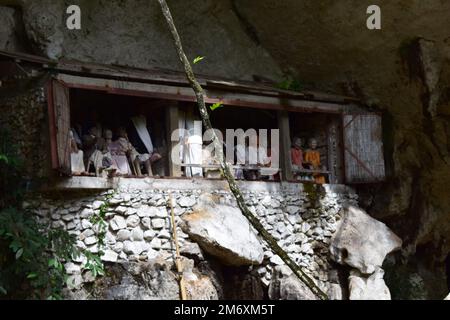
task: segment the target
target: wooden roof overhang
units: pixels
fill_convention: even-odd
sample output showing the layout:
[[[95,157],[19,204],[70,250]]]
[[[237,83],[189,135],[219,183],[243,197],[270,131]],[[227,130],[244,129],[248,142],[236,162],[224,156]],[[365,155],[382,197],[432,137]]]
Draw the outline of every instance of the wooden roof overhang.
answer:
[[[23,53],[0,51],[0,66],[8,62],[11,71],[11,65],[31,64],[51,74],[70,88],[76,88],[90,90],[97,90],[112,94],[129,95],[183,101],[195,102],[196,98],[184,74],[177,71],[156,68],[144,69],[125,66],[108,65],[70,60],[53,60]],[[351,105],[359,104],[355,98],[308,91],[299,92],[279,89],[267,84],[248,81],[233,81],[225,78],[213,77],[198,74],[197,78],[205,91],[207,103],[221,103],[225,105],[302,112],[342,113]]]

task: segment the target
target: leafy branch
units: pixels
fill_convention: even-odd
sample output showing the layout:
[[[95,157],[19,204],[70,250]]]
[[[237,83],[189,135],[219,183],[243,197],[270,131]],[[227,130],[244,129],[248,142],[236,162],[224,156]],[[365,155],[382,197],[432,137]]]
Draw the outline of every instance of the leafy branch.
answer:
[[[264,227],[259,220],[248,208],[245,202],[242,194],[236,182],[228,164],[224,160],[223,149],[215,132],[212,130],[213,140],[220,165],[223,174],[229,185],[230,189],[233,194],[242,213],[259,233],[262,238],[266,241],[269,246],[310,290],[321,299],[326,300],[328,297],[315,283],[289,256],[279,245],[273,237]],[[158,0],[160,4],[162,11],[174,40],[175,48],[185,71],[186,76],[196,96],[199,111],[206,129],[213,129],[205,102],[205,94],[203,89],[195,77],[191,64],[187,58],[183,48],[182,43],[166,0]]]

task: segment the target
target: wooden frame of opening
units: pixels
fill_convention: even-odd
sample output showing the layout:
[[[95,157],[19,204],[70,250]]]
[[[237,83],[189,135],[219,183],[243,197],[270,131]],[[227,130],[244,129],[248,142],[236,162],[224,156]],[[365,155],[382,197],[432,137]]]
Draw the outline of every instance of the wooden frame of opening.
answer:
[[[183,73],[171,70],[153,69],[143,69],[66,60],[54,60],[27,54],[0,50],[0,63],[8,68],[0,69],[2,75],[15,74],[19,63],[21,71],[24,66],[32,68],[33,73],[40,74],[46,73],[55,75],[47,86],[48,110],[51,151],[52,167],[64,171],[64,161],[58,152],[58,117],[56,113],[55,94],[52,81],[58,80],[60,84],[70,89],[74,88],[101,91],[106,93],[163,99],[173,101],[195,102],[195,96]],[[200,75],[198,79],[205,90],[207,103],[221,103],[225,105],[277,110],[281,132],[289,132],[285,117],[287,112],[298,112],[335,114],[342,118],[342,128],[340,133],[342,141],[342,171],[347,183],[367,183],[384,181],[385,176],[384,159],[381,135],[381,118],[376,118],[372,127],[366,130],[360,126],[356,128],[360,134],[365,134],[369,145],[373,143],[374,147],[371,159],[360,159],[355,153],[353,164],[366,173],[353,180],[345,166],[351,165],[347,159],[350,152],[345,151],[345,146],[353,143],[345,127],[345,117],[360,114],[367,116],[375,116],[375,113],[364,113],[358,106],[360,100],[349,97],[310,91],[298,92],[277,89],[272,85],[246,81],[233,81]],[[171,106],[167,112],[168,130],[176,128],[177,107]],[[289,154],[290,136],[282,140],[281,156]],[[374,173],[367,168],[373,161],[377,163],[378,171]],[[289,171],[290,165],[286,156],[280,160]],[[170,172],[175,175],[179,174],[180,170],[171,164]],[[289,172],[284,172],[285,180],[289,180]],[[365,151],[355,150],[363,155]]]
[[[344,119],[346,114],[344,105],[301,100],[297,101],[285,100],[274,103],[274,98],[235,94],[231,93],[226,94],[207,91],[206,103],[215,103],[220,102],[226,105],[276,110],[278,115],[278,121],[280,132],[280,160],[282,171],[282,180],[286,181],[295,182],[290,159],[289,155],[291,144],[289,118],[289,112],[304,113],[322,113],[335,115]],[[104,92],[108,94],[112,94],[164,99],[173,102],[183,101],[188,102],[196,102],[195,96],[190,88],[161,85],[134,83],[112,80],[83,77],[63,74],[59,74],[55,79],[69,89],[83,89]],[[48,89],[49,106],[50,131],[52,138],[52,159],[54,168],[61,168],[57,160],[58,156],[55,147],[57,143],[54,137],[57,129],[54,125],[56,119],[53,90]],[[178,127],[178,107],[172,103],[167,110],[166,116],[168,137],[174,129]],[[169,172],[172,177],[181,177],[181,167],[173,164],[169,158]],[[340,161],[344,162],[342,175],[345,175],[345,151],[344,146],[339,146],[339,157],[343,157]],[[332,183],[340,182],[337,174]],[[340,131],[344,140],[344,126]],[[170,146],[174,145],[169,138],[168,142]]]

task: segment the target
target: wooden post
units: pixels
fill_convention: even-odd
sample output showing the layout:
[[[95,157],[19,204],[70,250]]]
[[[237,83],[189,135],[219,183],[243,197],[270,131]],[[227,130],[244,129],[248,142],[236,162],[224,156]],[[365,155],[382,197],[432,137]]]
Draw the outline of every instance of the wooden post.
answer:
[[[282,180],[290,181],[294,180],[294,176],[292,170],[292,166],[290,153],[291,143],[290,130],[289,115],[287,111],[278,111],[278,124],[280,132],[280,162],[283,174],[282,175]]]
[[[167,124],[167,131],[168,151],[168,155],[167,155],[169,163],[169,175],[172,177],[182,177],[182,171],[181,166],[174,164],[172,160],[172,153],[173,148],[180,142],[175,141],[171,141],[172,134],[175,130],[179,128],[179,111],[178,102],[172,101],[170,105],[167,108],[166,114]]]
[[[179,278],[180,294],[181,301],[182,300],[187,300],[187,296],[186,289],[183,276],[183,269],[178,241],[177,232],[177,228],[175,218],[173,202],[173,199],[171,194],[169,194],[169,198],[171,214],[172,231],[172,235],[175,246],[176,252],[176,265]]]

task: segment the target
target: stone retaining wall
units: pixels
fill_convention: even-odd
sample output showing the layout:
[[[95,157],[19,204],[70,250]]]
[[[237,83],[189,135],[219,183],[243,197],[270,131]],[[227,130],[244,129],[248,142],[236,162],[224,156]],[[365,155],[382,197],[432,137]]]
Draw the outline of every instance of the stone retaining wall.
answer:
[[[182,215],[191,212],[197,202],[197,198],[208,188],[212,194],[218,196],[222,204],[236,205],[232,194],[224,188],[224,183],[207,181],[203,184],[198,181],[182,180],[161,180],[148,183],[144,188],[143,180],[123,179],[114,190],[92,192],[87,195],[67,191],[59,195],[58,199],[48,196],[28,200],[24,205],[35,211],[41,221],[53,228],[63,228],[78,237],[77,246],[95,253],[99,252],[98,239],[99,226],[92,224],[91,219],[93,215],[100,212],[100,208],[105,205],[107,196],[111,196],[106,211],[107,230],[106,234],[103,261],[113,263],[132,261],[143,261],[163,255],[167,260],[173,260],[174,247],[171,239],[170,212],[168,205],[169,193],[172,194],[180,244],[182,252],[188,252],[195,246],[181,229]],[[247,203],[252,211],[259,216],[263,224],[297,263],[314,278],[323,290],[329,291],[330,283],[337,282],[330,273],[332,269],[329,262],[328,247],[339,220],[339,212],[344,204],[356,204],[358,198],[351,188],[339,185],[323,186],[253,182],[242,182],[241,186]],[[83,271],[83,265],[87,258],[82,257],[66,264],[72,288],[80,288],[84,282],[92,282],[91,273]],[[264,284],[269,285],[274,267],[283,264],[280,258],[272,253],[264,244],[266,250],[263,264],[252,268],[261,278]],[[159,182],[159,188],[153,188]]]

